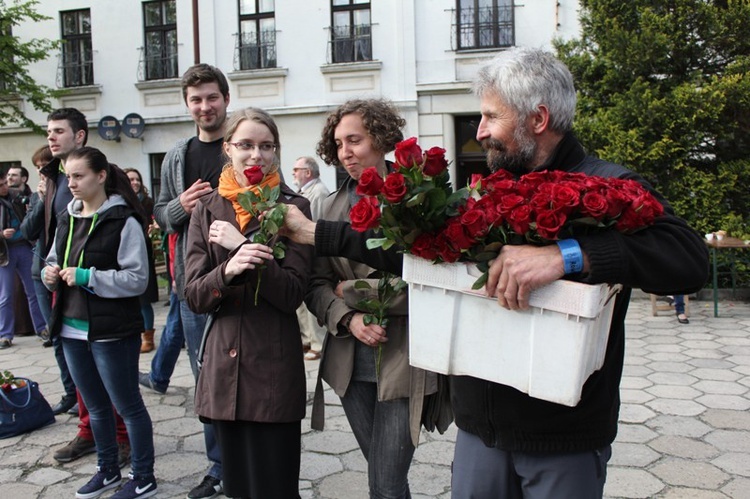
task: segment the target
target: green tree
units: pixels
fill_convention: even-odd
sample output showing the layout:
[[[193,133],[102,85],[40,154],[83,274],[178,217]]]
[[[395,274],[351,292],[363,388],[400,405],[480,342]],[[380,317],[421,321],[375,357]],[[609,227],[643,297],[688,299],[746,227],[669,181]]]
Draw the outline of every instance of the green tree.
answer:
[[[13,27],[22,23],[39,22],[50,18],[36,12],[35,7],[39,2],[35,0],[24,1],[14,0],[10,3],[0,0],[0,126],[16,124],[41,131],[41,128],[28,118],[24,111],[24,100],[35,109],[46,112],[51,110],[50,99],[60,96],[61,92],[39,84],[30,75],[27,68],[31,64],[44,60],[59,47],[59,42],[45,39],[34,39],[23,41],[13,34]]]
[[[559,57],[567,63],[575,78],[579,95],[576,132],[589,151],[605,159],[621,163],[640,173],[670,200],[676,212],[701,232],[724,229],[739,237],[746,237],[750,231],[750,43],[746,27],[750,14],[750,1],[744,0],[581,0],[582,36],[577,40],[556,43]]]

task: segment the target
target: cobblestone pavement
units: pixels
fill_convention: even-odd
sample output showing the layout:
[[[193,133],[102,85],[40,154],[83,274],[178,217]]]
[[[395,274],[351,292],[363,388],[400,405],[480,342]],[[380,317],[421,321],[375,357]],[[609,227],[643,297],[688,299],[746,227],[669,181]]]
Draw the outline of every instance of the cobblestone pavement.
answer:
[[[607,498],[750,498],[750,304],[725,301],[720,304],[720,318],[714,318],[711,302],[690,301],[690,325],[679,325],[673,314],[665,312],[653,318],[649,301],[635,298],[628,314],[625,370],[621,387],[622,403],[619,432],[609,467],[605,494]],[[142,390],[155,428],[156,468],[160,498],[184,498],[188,490],[199,482],[207,469],[201,427],[192,410],[193,382],[186,355],[182,354],[167,395]],[[75,491],[92,476],[96,462],[95,454],[64,465],[54,462],[52,452],[75,436],[77,418],[64,415],[53,425],[26,435],[0,441],[0,497],[9,499],[74,497]],[[326,430],[320,433],[309,429],[309,413],[303,424],[300,493],[303,498],[367,498],[366,466],[335,394],[326,390]],[[455,437],[455,426],[444,435],[424,433],[410,471],[411,494],[416,498],[450,498],[450,467]],[[34,337],[17,338],[12,348],[0,351],[0,368],[39,381],[43,394],[54,405],[61,395],[59,372],[50,349],[44,349]],[[310,399],[314,390],[318,361],[306,362]],[[156,303],[157,331],[163,326],[167,308]],[[141,358],[141,368],[148,370],[153,353]]]

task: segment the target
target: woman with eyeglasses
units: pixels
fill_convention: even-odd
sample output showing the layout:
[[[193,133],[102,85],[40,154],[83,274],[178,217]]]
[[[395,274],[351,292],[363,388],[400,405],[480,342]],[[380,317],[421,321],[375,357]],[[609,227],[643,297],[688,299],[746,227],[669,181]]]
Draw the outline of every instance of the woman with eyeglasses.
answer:
[[[206,332],[203,365],[196,388],[195,409],[202,421],[213,423],[222,456],[224,493],[230,497],[277,498],[297,498],[301,447],[301,420],[305,417],[306,379],[296,310],[304,298],[312,257],[311,248],[286,240],[285,257],[275,260],[270,247],[250,242],[260,222],[238,204],[238,195],[250,189],[256,192],[265,187],[281,189],[278,202],[296,205],[310,218],[309,202],[284,184],[279,173],[279,133],[273,118],[262,109],[248,108],[236,112],[228,119],[223,148],[229,162],[222,171],[217,189],[199,201],[192,215],[187,235],[186,276],[186,300],[195,313],[213,313],[213,321]],[[254,176],[258,166],[263,174]],[[259,282],[257,303],[254,296]]]

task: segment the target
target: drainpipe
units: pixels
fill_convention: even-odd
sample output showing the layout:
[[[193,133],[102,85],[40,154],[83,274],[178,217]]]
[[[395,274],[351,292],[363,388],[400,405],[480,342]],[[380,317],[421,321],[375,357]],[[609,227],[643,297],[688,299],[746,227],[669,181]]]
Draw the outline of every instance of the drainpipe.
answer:
[[[193,38],[194,64],[200,63],[200,52],[199,29],[198,0],[192,0]]]

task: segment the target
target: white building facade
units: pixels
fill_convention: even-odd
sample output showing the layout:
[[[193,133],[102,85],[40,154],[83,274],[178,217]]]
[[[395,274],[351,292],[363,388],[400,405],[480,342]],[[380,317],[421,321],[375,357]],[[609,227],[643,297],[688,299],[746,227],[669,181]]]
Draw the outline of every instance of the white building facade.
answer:
[[[158,193],[161,159],[178,139],[197,133],[183,101],[179,80],[186,69],[198,61],[215,65],[227,75],[230,85],[230,111],[250,106],[265,108],[274,116],[280,128],[282,170],[290,183],[293,162],[302,155],[313,156],[327,112],[351,98],[384,97],[397,104],[407,122],[405,137],[416,136],[425,149],[436,145],[446,148],[455,184],[462,185],[473,171],[481,171],[485,159],[474,137],[479,117],[479,102],[470,92],[471,80],[480,64],[512,45],[550,48],[553,38],[567,39],[579,35],[578,0],[223,0],[42,0],[36,9],[50,20],[13,27],[13,34],[23,40],[42,38],[64,40],[61,50],[28,69],[35,81],[67,92],[52,107],[76,107],[86,115],[90,125],[88,145],[100,148],[114,164],[140,169],[146,185]],[[0,168],[20,163],[31,171],[31,153],[45,143],[45,137],[16,126],[0,127]],[[321,164],[321,178],[332,190],[336,185],[336,170]],[[46,115],[24,103],[26,116],[46,128]]]

